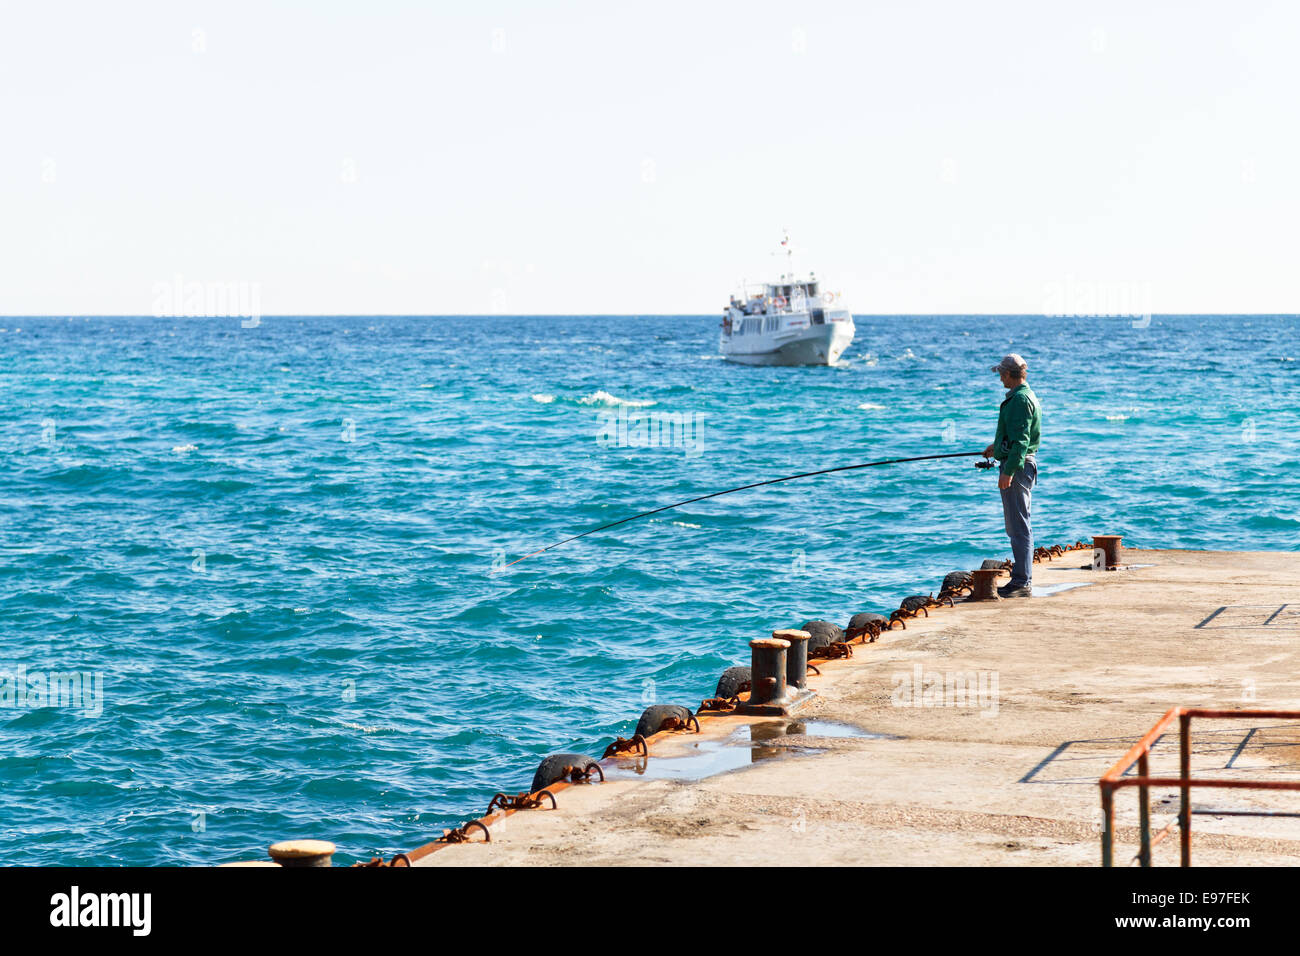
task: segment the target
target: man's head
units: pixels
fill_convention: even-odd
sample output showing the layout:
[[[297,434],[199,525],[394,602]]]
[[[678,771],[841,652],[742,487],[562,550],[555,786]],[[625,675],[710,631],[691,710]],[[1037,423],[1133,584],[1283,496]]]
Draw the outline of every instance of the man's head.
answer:
[[[992,371],[999,373],[1004,387],[1013,388],[1021,384],[1026,380],[1027,370],[1027,364],[1021,356],[1015,353],[1011,353],[1004,356],[999,364],[992,367]]]

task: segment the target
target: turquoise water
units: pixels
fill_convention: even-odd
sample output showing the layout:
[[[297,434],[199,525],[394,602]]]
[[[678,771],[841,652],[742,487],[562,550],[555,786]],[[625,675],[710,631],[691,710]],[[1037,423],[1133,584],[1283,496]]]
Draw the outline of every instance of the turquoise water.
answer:
[[[336,841],[342,862],[411,848],[482,811],[496,790],[523,790],[541,756],[564,748],[596,753],[651,701],[698,703],[723,667],[747,659],[746,640],[814,616],[838,620],[935,587],[944,572],[1007,553],[994,477],[961,460],[849,472],[715,499],[581,539],[492,575],[492,568],[568,535],[650,507],[749,481],[869,459],[980,449],[991,439],[1001,388],[988,368],[1007,350],[1025,354],[1045,415],[1034,523],[1041,544],[1112,532],[1140,547],[1295,549],[1299,544],[1297,317],[1154,317],[1147,329],[1123,319],[864,317],[841,368],[754,370],[718,360],[716,317],[271,318],[248,330],[235,319],[1,319],[0,672],[100,674],[100,704],[0,707],[0,864],[207,864],[261,855],[272,840],[309,835]],[[619,410],[678,415],[695,430],[665,431],[656,447],[630,447],[600,437]]]

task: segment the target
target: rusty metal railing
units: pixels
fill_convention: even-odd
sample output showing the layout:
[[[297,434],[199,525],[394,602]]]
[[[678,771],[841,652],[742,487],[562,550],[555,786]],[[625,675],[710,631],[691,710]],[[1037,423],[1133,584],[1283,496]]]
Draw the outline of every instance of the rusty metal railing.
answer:
[[[1176,823],[1180,828],[1180,866],[1190,867],[1191,837],[1191,787],[1226,789],[1300,790],[1300,781],[1201,779],[1191,779],[1190,725],[1192,718],[1223,719],[1300,719],[1300,710],[1221,710],[1173,707],[1099,780],[1104,821],[1102,840],[1102,866],[1113,866],[1114,820],[1114,795],[1116,790],[1127,787],[1137,787],[1139,791],[1140,837],[1139,864],[1144,867],[1151,867],[1151,849],[1167,835]],[[1152,747],[1176,719],[1179,723],[1180,745],[1180,771],[1178,777],[1149,777],[1149,754]],[[1178,788],[1181,795],[1179,814],[1153,838],[1150,829],[1149,793],[1151,787]],[[1273,811],[1234,810],[1231,814],[1237,816],[1277,816]],[[1137,776],[1124,776],[1136,762],[1138,769]]]

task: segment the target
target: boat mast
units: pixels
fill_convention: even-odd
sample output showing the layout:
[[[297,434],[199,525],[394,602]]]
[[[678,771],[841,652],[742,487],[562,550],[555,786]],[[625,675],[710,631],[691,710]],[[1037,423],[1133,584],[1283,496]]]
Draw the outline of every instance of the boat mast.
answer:
[[[787,260],[787,273],[782,277],[782,281],[790,286],[790,295],[785,297],[787,310],[793,311],[794,288],[795,277],[793,266],[793,247],[787,230],[783,228],[783,236],[781,244],[785,249]]]

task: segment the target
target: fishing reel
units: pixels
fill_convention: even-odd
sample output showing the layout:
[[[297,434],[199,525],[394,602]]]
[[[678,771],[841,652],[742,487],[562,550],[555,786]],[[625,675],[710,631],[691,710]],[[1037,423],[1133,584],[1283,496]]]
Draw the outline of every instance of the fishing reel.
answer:
[[[976,463],[975,467],[986,470],[997,466],[997,462],[992,459],[986,459]]]

